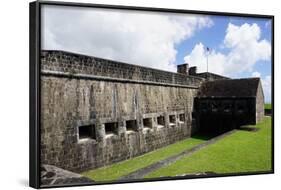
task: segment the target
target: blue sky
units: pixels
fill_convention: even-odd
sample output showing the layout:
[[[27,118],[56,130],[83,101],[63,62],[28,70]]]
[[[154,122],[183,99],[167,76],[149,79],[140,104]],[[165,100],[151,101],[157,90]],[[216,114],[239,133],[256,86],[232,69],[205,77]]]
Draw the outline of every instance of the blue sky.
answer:
[[[213,23],[212,27],[207,27],[197,31],[191,38],[187,39],[176,45],[177,52],[175,64],[181,64],[186,61],[191,66],[197,66],[200,73],[201,72],[206,72],[207,70],[206,46],[210,48],[211,53],[209,53],[209,71],[212,72],[234,78],[260,77],[262,82],[266,102],[271,102],[271,23],[269,19],[236,17],[214,16],[209,16]],[[230,47],[227,47],[226,39],[231,42],[239,41],[238,45],[234,45]],[[228,30],[230,25],[234,26],[235,30]],[[230,61],[236,56],[237,61]],[[235,38],[235,33],[239,34],[241,35]],[[239,48],[245,45],[249,47],[243,48]],[[243,33],[246,36],[244,40]],[[219,54],[221,58],[217,58]],[[201,48],[201,54],[200,51],[200,46]]]
[[[198,15],[163,13],[158,13],[139,11],[118,10],[53,6],[45,5],[42,9],[42,49],[51,49],[62,50],[115,60],[173,72],[176,72],[176,65],[187,62],[191,66],[197,66],[199,72],[206,72],[206,62],[208,53],[209,66],[209,72],[212,72],[234,78],[256,77],[260,77],[262,82],[266,102],[271,102],[271,28],[269,20],[265,19],[222,16]],[[211,49],[209,52],[205,51],[207,46]]]
[[[270,21],[269,19],[255,18],[236,17],[216,16],[210,16],[214,24],[212,27],[203,29],[199,31],[191,38],[182,42],[175,47],[178,51],[176,58],[176,64],[182,64],[185,56],[192,51],[193,47],[198,43],[201,42],[207,46],[211,49],[217,50],[226,54],[229,50],[221,48],[228,25],[230,23],[240,26],[246,23],[251,25],[255,23],[260,27],[261,31],[261,39],[267,39],[271,44],[271,26],[269,25]],[[254,65],[254,70],[258,72],[263,76],[271,75],[271,61],[270,60],[266,61],[259,61]],[[247,77],[251,76],[252,72],[245,72],[240,74],[235,78],[240,78]],[[212,67],[211,63],[209,63],[209,67]]]

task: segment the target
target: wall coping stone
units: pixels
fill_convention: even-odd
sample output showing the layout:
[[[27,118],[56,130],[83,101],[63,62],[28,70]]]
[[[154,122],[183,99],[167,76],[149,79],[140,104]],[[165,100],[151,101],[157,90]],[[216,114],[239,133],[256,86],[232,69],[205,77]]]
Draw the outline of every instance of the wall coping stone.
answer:
[[[80,54],[63,51],[55,50],[41,50],[41,73],[44,75],[51,75],[55,76],[79,78],[85,79],[89,79],[113,81],[124,82],[141,83],[157,85],[164,85],[173,84],[173,86],[179,87],[198,88],[205,78],[200,77],[184,75],[185,74],[171,72],[142,66],[125,63],[96,57],[88,56]]]

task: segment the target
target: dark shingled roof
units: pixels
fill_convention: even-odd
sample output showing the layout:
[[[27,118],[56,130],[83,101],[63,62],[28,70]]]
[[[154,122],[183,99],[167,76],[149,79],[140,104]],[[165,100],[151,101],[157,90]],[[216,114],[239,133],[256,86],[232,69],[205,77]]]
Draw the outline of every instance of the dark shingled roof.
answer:
[[[231,96],[240,97],[251,97],[256,96],[259,83],[260,83],[260,79],[258,78],[246,78],[244,79],[226,79],[211,81],[204,82],[201,86],[198,93],[198,97],[209,97],[213,96],[220,97],[233,97]]]

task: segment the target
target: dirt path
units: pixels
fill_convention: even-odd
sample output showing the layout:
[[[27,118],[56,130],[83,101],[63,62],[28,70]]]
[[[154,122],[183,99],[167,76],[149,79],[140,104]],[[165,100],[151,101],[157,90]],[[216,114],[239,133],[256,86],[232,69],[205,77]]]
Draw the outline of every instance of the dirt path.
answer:
[[[185,156],[188,156],[205,147],[216,142],[217,141],[235,132],[237,130],[233,130],[228,132],[213,138],[204,143],[198,145],[190,149],[184,151],[179,154],[169,157],[168,158],[155,163],[150,165],[146,167],[135,171],[131,173],[120,178],[118,179],[120,180],[137,179],[141,179],[148,174],[156,170],[175,162]]]

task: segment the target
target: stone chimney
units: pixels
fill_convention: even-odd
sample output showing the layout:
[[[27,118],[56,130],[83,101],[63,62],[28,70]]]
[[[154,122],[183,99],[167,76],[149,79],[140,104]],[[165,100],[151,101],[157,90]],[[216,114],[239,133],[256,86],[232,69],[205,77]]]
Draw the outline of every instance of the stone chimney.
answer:
[[[185,64],[177,65],[177,73],[179,73],[187,75],[189,74],[189,67],[188,63],[183,63]]]
[[[189,75],[191,75],[195,76],[197,73],[197,67],[195,66],[191,67],[190,66],[188,73],[189,71]]]

